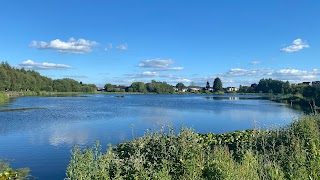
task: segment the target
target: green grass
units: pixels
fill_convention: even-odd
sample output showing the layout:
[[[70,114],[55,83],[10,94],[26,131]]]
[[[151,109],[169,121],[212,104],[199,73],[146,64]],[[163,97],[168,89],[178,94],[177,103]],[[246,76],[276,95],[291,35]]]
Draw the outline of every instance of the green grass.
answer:
[[[194,132],[194,130],[182,127],[179,133],[175,134],[172,127],[164,128],[159,131],[149,131],[143,137],[135,139],[129,142],[122,143],[115,146],[110,146],[105,153],[101,153],[101,147],[98,140],[93,148],[80,149],[79,147],[75,146],[71,153],[71,159],[66,172],[67,179],[231,179],[313,179],[311,180],[320,179],[320,116],[303,116],[298,119],[293,121],[289,126],[272,130],[256,130],[238,131],[230,133],[216,134],[209,133],[204,135]]]
[[[4,92],[0,92],[0,103],[2,102],[6,102],[10,99],[9,98]]]

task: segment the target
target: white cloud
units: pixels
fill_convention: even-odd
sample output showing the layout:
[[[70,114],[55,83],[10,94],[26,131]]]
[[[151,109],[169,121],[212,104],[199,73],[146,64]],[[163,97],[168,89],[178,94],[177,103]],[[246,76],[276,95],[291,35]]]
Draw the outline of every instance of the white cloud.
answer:
[[[156,72],[146,71],[142,73],[142,75],[149,76],[157,76],[160,74]]]
[[[250,64],[255,65],[261,64],[261,62],[259,61],[251,61]]]
[[[170,65],[175,63],[176,62],[170,59],[153,59],[151,60],[146,60],[139,63],[139,67],[148,68],[153,68],[154,70],[161,71],[177,71],[185,69],[182,67],[169,67]]]
[[[48,63],[48,62],[41,63],[37,63],[32,60],[27,60],[19,64],[19,66],[29,69],[47,70],[64,69],[69,69],[73,67],[67,65],[61,64]]]
[[[83,39],[79,39],[77,40],[73,38],[71,38],[66,42],[64,42],[59,39],[52,40],[52,41],[48,43],[43,41],[32,41],[30,45],[32,47],[38,48],[41,49],[48,49],[55,50],[61,53],[76,54],[83,54],[88,53],[92,51],[92,47],[98,44],[97,42]]]
[[[63,77],[75,79],[79,79],[88,78],[88,76],[84,75],[66,75]]]
[[[308,70],[310,71],[305,70],[301,70],[290,68],[280,69],[276,70],[270,69],[246,69],[234,68],[224,73],[219,74],[216,76],[226,79],[230,79],[234,81],[235,82],[243,82],[247,79],[250,79],[253,84],[252,80],[254,80],[257,82],[262,78],[270,78],[279,80],[288,81],[292,83],[298,83],[304,81],[312,81],[317,80],[320,76],[320,72],[318,69]]]
[[[117,46],[116,45],[116,49],[121,50],[127,50],[128,49],[128,45],[125,43],[126,44],[121,44]]]
[[[281,49],[282,52],[290,53],[299,51],[305,48],[309,48],[309,46],[305,41],[301,41],[303,40],[301,39],[300,38],[295,40],[291,43],[293,44],[289,46]]]
[[[144,72],[143,72],[139,74],[133,75],[135,79],[136,78],[144,78],[151,77],[155,77],[161,75],[157,72],[146,71]]]

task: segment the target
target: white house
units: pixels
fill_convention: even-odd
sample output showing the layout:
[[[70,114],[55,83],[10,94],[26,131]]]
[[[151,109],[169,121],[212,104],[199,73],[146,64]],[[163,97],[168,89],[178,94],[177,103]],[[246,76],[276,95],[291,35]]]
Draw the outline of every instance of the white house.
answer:
[[[234,92],[238,90],[236,87],[227,87],[226,90],[228,92]]]

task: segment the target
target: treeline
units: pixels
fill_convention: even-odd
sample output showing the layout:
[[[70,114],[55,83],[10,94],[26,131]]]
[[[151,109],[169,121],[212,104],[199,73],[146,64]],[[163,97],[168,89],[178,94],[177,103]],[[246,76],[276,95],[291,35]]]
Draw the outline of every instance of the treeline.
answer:
[[[314,108],[319,108],[315,105],[320,103],[320,88],[308,85],[291,85],[287,80],[286,82],[278,80],[268,79],[261,79],[258,84],[253,84],[250,86],[240,86],[238,92],[241,93],[262,93],[277,94],[288,95],[291,97],[287,99],[291,101],[298,101],[308,103]],[[300,98],[298,97],[302,97],[302,99]]]
[[[290,84],[287,80],[286,82],[278,80],[274,80],[270,78],[268,79],[261,79],[258,84],[253,84],[250,86],[241,86],[240,84],[239,91],[241,93],[262,93],[281,94],[298,94],[298,93],[302,94],[304,87],[302,86],[298,86],[290,85]]]
[[[153,80],[149,83],[138,82],[134,82],[129,86],[128,87],[122,86],[116,86],[109,83],[104,86],[105,91],[110,92],[122,92],[141,93],[149,93],[166,94],[170,94],[174,93],[174,91],[173,87],[165,82],[160,82]]]
[[[79,82],[72,79],[67,78],[54,80],[50,78],[41,75],[37,72],[33,70],[27,70],[23,68],[20,69],[12,67],[6,62],[2,62],[0,65],[0,91],[33,91],[62,92],[93,92],[96,90],[96,86],[92,84],[82,84],[82,82]]]

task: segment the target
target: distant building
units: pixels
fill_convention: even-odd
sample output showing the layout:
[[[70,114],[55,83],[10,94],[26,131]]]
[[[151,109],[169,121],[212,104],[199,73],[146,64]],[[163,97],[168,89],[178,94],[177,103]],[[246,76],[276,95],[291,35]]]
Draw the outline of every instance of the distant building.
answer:
[[[188,88],[184,88],[180,90],[177,88],[175,87],[177,86],[172,86],[175,92],[187,92],[188,90]]]
[[[114,93],[115,92],[125,91],[126,87],[127,86],[117,85],[112,85]]]
[[[313,84],[310,82],[303,82],[301,83],[297,84],[300,86],[309,86]]]
[[[97,91],[104,91],[106,89],[102,87],[97,87]]]
[[[188,87],[189,91],[190,92],[192,93],[199,92],[202,90],[202,87],[198,86],[190,86]]]
[[[312,84],[313,87],[320,87],[320,81],[313,81]]]
[[[238,90],[236,87],[227,87],[226,90],[228,92],[234,92]]]

